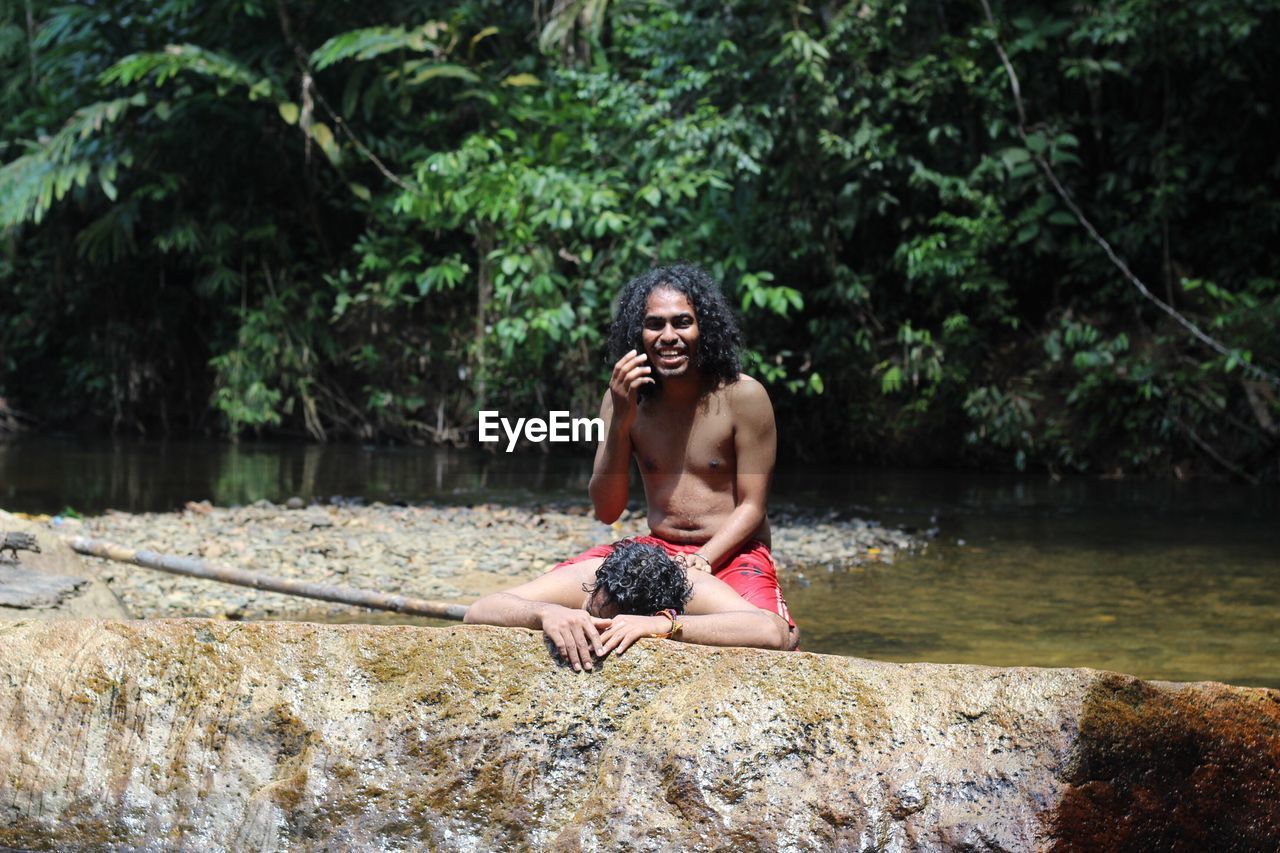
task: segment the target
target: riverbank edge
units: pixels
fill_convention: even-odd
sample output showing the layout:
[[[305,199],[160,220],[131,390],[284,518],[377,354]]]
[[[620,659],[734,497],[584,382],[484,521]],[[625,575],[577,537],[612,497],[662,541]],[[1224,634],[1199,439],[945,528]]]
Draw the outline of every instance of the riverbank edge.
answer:
[[[292,579],[465,604],[481,596],[528,580],[594,545],[649,532],[642,516],[630,510],[611,526],[596,521],[585,506],[560,504],[525,507],[485,504],[466,506],[427,504],[407,506],[351,501],[309,504],[293,498],[282,505],[261,500],[245,507],[216,507],[206,502],[189,502],[181,511],[165,513],[108,513],[84,519],[26,516],[62,536],[84,535],[124,545]],[[93,561],[94,567],[132,616],[139,618],[200,617],[231,620],[378,621],[389,617],[364,609],[165,574],[125,564]],[[806,515],[782,511],[773,526],[773,550],[783,585],[805,583],[810,573],[845,571],[871,563],[888,565],[901,556],[925,549],[928,539],[918,532],[890,528],[864,519]]]

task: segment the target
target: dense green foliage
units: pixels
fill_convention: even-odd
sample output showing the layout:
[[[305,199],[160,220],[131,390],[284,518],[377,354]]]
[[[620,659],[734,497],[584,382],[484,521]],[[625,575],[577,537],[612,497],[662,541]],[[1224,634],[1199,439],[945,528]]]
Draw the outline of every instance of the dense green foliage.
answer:
[[[684,258],[708,265],[743,312],[751,372],[770,384],[787,452],[898,462],[973,461],[1057,471],[1187,473],[1196,469],[1275,478],[1280,447],[1276,263],[1280,238],[1280,120],[1265,92],[1280,66],[1278,4],[1256,0],[1164,4],[1147,0],[995,6],[995,30],[978,2],[734,3],[549,3],[292,3],[105,0],[83,5],[0,2],[0,229],[0,397],[48,422],[133,430],[269,431],[326,436],[464,441],[482,404],[528,415],[555,407],[593,414],[603,385],[602,339],[616,289],[656,262]],[[1222,345],[1209,347],[1126,279],[1071,213],[1037,161],[1047,164],[1155,297]],[[1027,111],[1024,135],[996,40],[1015,67]]]

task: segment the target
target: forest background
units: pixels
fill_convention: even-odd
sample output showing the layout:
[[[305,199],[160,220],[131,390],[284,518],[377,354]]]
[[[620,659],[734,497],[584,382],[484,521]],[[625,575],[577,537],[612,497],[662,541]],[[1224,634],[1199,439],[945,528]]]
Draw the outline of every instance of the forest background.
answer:
[[[1280,117],[1271,87],[1280,74],[1280,4],[1271,0],[1035,2],[987,6],[984,0],[827,3],[564,0],[508,2],[0,1],[0,432],[21,427],[467,443],[483,406],[522,416],[560,409],[593,416],[607,376],[603,340],[617,288],[654,264],[684,258],[708,266],[740,312],[750,347],[746,370],[767,383],[778,412],[784,456],[903,464],[958,464],[1114,475],[1223,475],[1254,481],[1280,476],[1280,308],[1275,271],[1280,244]]]

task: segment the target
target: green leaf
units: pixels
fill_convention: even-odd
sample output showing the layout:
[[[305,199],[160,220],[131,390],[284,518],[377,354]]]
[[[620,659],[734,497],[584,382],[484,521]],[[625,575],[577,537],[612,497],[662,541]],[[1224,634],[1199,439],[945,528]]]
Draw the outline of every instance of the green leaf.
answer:
[[[882,394],[888,395],[894,393],[902,388],[904,383],[903,373],[898,365],[891,365],[883,374],[881,380],[881,386]]]
[[[462,66],[455,64],[440,64],[427,67],[419,71],[407,81],[411,85],[418,85],[434,79],[446,78],[457,79],[472,83],[479,82],[480,78],[472,71]]]
[[[287,124],[292,125],[296,124],[298,120],[300,112],[298,105],[291,102],[278,103],[278,110],[281,117]]]
[[[73,185],[84,185],[95,162],[94,153],[102,149],[106,126],[124,116],[130,108],[147,104],[145,95],[139,93],[129,97],[90,104],[75,111],[62,128],[42,145],[0,167],[0,227],[27,222],[39,223],[57,200],[62,199]],[[108,183],[112,185],[115,166],[109,161],[101,166]],[[132,162],[127,152],[119,152],[118,163],[126,166]]]
[[[270,77],[261,75],[231,56],[189,44],[169,44],[161,51],[133,54],[122,59],[99,75],[98,79],[103,85],[126,84],[149,78],[157,85],[162,85],[184,72],[214,79],[220,83],[219,88],[227,88],[229,84],[244,86],[251,100],[261,97],[272,97],[279,101],[285,101],[284,91]]]
[[[1000,152],[1000,157],[1002,161],[1008,169],[1012,169],[1016,166],[1029,161],[1030,155],[1026,148],[1018,147],[1011,147],[1005,149]]]
[[[309,131],[312,137],[323,151],[328,159],[336,165],[340,163],[341,153],[331,129],[325,124],[321,122],[315,122],[310,126]]]
[[[487,38],[495,35],[500,32],[499,28],[495,26],[489,26],[484,28],[471,38],[470,43],[472,50],[481,41]]]
[[[542,85],[542,81],[533,74],[525,73],[519,73],[505,78],[501,81],[501,85],[509,87],[525,87]]]
[[[364,61],[392,52],[404,50],[420,53],[438,50],[438,38],[448,30],[448,24],[438,21],[430,21],[409,31],[402,27],[372,27],[350,31],[331,38],[311,54],[310,60],[313,67],[318,71],[349,58]]]

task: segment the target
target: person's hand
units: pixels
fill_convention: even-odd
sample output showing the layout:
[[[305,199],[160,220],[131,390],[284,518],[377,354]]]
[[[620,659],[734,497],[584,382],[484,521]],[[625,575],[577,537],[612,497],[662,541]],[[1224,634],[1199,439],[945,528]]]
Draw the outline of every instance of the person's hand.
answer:
[[[694,552],[695,553],[679,553],[674,556],[675,561],[687,570],[700,571],[706,573],[713,573],[713,568],[711,562],[703,554]]]
[[[665,616],[644,616],[629,614],[623,614],[614,618],[611,625],[600,635],[605,655],[615,650],[620,656],[639,638],[668,634],[673,622]]]
[[[573,609],[556,605],[543,614],[541,622],[544,633],[553,644],[561,658],[572,665],[576,672],[585,668],[589,670],[593,669],[592,651],[601,658],[605,653],[599,631],[610,628],[611,620],[594,617],[582,609]]]
[[[647,355],[632,349],[615,364],[609,384],[613,411],[613,420],[621,426],[628,427],[634,422],[637,410],[638,389],[645,384],[653,384],[655,380],[650,376],[651,368],[647,363]]]

